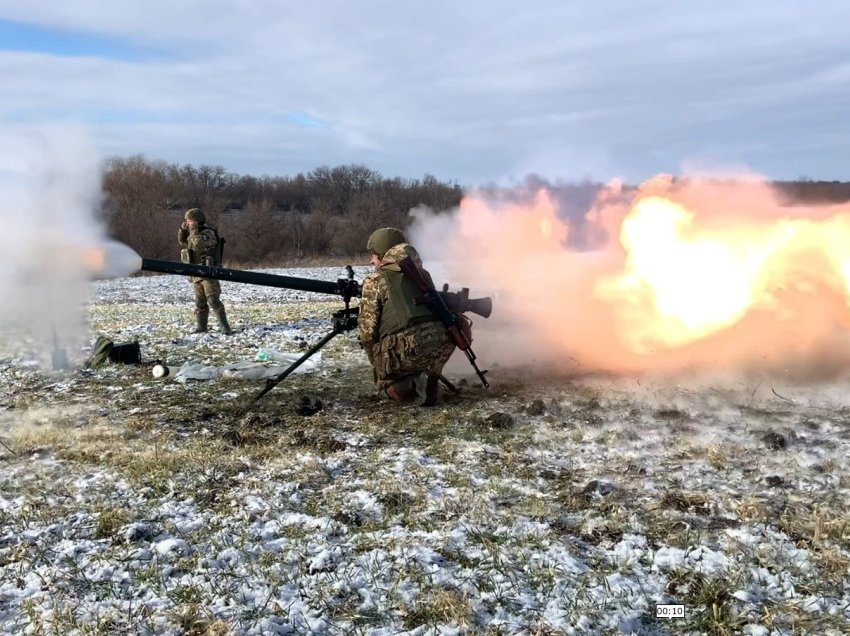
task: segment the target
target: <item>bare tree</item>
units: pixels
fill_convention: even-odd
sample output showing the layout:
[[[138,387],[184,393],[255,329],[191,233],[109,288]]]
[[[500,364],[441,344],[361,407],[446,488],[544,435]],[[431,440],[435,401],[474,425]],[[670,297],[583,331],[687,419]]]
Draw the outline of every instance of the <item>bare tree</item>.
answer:
[[[171,221],[172,216],[168,211],[170,201],[169,166],[162,162],[147,162],[141,154],[125,159],[114,159],[109,162],[103,180],[103,187],[105,195],[104,214],[109,233],[113,238],[126,244],[144,256],[158,258],[174,255],[178,249],[175,242],[176,229]]]
[[[295,211],[289,211],[285,218],[285,225],[288,236],[291,249],[288,255],[300,260],[304,257],[305,253],[306,239],[305,214]]]
[[[212,224],[216,224],[221,213],[224,212],[231,198],[230,188],[237,179],[236,175],[228,174],[222,166],[216,166],[202,165],[197,168],[187,164],[179,171],[185,194],[185,207],[200,207],[205,213]]]
[[[327,254],[333,242],[333,236],[334,228],[331,220],[335,215],[330,211],[326,205],[320,205],[317,210],[315,207],[313,212],[303,217],[305,227],[303,244],[305,253],[307,253],[314,258],[321,255]]]
[[[354,197],[351,212],[345,217],[339,217],[334,225],[334,241],[332,245],[333,252],[339,255],[356,256],[364,254],[368,236],[377,228],[392,225],[403,227],[388,206],[388,199],[381,189],[374,189],[362,192]]]
[[[269,260],[282,260],[287,251],[285,226],[283,220],[274,211],[270,200],[248,203],[244,210],[235,214],[232,222],[228,224],[227,229],[230,258],[240,263],[251,265],[257,265]]]

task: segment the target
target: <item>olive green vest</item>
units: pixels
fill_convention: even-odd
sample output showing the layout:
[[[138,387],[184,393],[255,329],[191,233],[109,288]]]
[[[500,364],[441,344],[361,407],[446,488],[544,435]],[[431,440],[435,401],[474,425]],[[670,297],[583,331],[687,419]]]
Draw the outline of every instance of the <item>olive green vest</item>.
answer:
[[[383,307],[379,327],[379,336],[382,338],[387,335],[395,333],[415,324],[436,320],[435,315],[428,304],[414,305],[414,299],[423,295],[422,293],[411,280],[401,272],[381,268],[379,271],[387,283],[389,291],[389,297],[387,302]]]
[[[204,224],[200,231],[211,230],[215,236],[217,241],[215,246],[205,253],[195,250],[188,250],[189,254],[189,261],[191,264],[220,266],[222,261],[223,241],[219,236],[217,229],[209,225]]]

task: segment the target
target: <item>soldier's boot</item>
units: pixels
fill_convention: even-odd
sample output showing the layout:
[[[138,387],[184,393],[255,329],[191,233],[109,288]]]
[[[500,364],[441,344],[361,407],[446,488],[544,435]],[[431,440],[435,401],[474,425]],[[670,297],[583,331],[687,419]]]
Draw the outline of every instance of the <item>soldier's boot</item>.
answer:
[[[218,322],[219,323],[221,332],[225,335],[229,335],[232,331],[227,319],[225,307],[221,307],[215,311]]]
[[[437,404],[439,383],[439,375],[422,372],[416,376],[414,382],[416,393],[416,402],[421,406],[434,406]]]
[[[419,374],[415,374],[397,380],[384,389],[385,394],[391,399],[402,402],[408,402],[416,398],[416,393],[415,380]]]
[[[193,331],[193,333],[202,333],[207,332],[208,328],[208,321],[209,311],[195,311],[196,323],[196,327]]]

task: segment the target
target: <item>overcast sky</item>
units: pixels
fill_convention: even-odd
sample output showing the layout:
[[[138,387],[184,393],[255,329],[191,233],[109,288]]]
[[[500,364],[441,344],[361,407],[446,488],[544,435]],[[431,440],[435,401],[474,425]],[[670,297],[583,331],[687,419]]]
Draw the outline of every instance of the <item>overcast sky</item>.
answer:
[[[690,168],[726,170],[742,167],[776,178],[850,179],[850,1],[674,1],[618,0],[523,2],[498,0],[281,2],[276,0],[0,0],[0,138],[82,123],[105,156],[135,154],[180,163],[217,164],[237,173],[284,175],[312,169],[322,164],[363,163],[387,176],[420,177],[427,173],[466,185],[509,182],[532,172],[552,179],[623,178],[632,182],[659,172],[679,173]]]

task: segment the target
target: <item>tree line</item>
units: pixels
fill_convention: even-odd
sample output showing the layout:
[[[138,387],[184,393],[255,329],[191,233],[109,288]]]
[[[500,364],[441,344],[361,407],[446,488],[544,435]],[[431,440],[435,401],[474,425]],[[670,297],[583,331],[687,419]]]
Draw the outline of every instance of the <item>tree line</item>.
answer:
[[[127,244],[139,253],[150,258],[177,259],[179,254],[176,232],[185,210],[194,207],[202,208],[210,223],[227,239],[225,259],[229,264],[243,266],[276,265],[300,261],[355,256],[363,257],[368,236],[375,228],[388,225],[404,227],[410,222],[409,210],[421,203],[439,211],[458,206],[464,190],[456,183],[444,182],[427,173],[422,179],[388,178],[363,165],[321,166],[305,174],[259,177],[229,173],[222,166],[173,164],[136,155],[128,158],[113,158],[108,161],[103,176],[103,200],[102,215],[111,237]]]
[[[439,212],[459,206],[464,190],[455,182],[444,182],[426,174],[422,179],[388,178],[363,165],[321,166],[307,173],[290,176],[254,176],[229,173],[222,166],[174,164],[138,156],[109,159],[103,175],[103,217],[110,235],[146,257],[175,260],[180,256],[175,234],[186,208],[200,207],[227,242],[224,261],[231,266],[251,267],[340,258],[363,258],[367,237],[376,228],[389,225],[403,228],[410,222],[409,209],[424,204]],[[789,203],[817,204],[850,202],[850,183],[802,178],[795,181],[779,181],[772,183]],[[537,179],[534,184],[551,188],[562,202],[567,217],[588,208],[602,183],[555,185]]]

